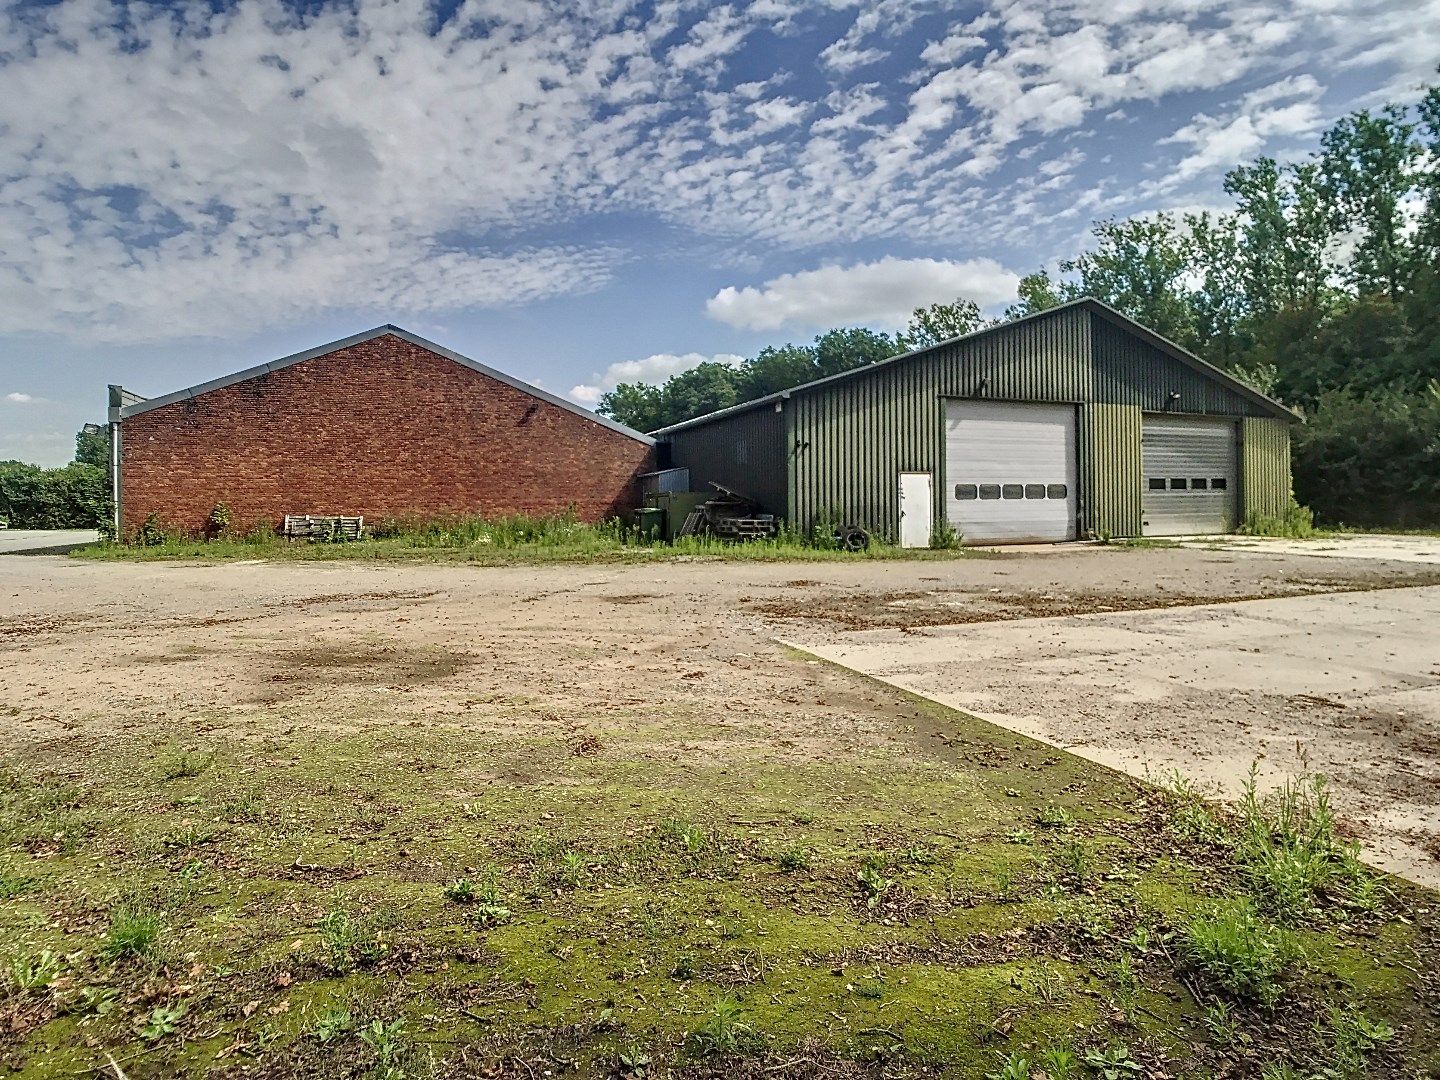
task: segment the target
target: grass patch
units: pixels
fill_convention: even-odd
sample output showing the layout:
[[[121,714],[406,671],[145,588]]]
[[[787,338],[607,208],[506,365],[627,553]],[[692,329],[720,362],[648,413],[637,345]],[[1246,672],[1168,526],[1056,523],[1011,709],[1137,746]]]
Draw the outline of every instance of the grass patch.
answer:
[[[1191,919],[1185,926],[1180,941],[1181,953],[1188,962],[1221,989],[1239,998],[1251,1000],[1267,1008],[1275,1006],[1283,991],[1281,976],[1299,954],[1298,944],[1288,931],[1274,926],[1263,919],[1248,900],[1236,900],[1216,905]]]
[[[774,538],[735,543],[706,536],[679,538],[673,545],[650,540],[616,519],[592,525],[568,515],[536,516],[516,515],[496,518],[467,517],[381,522],[359,541],[340,543],[291,542],[264,528],[242,535],[226,532],[208,539],[154,531],[129,543],[103,542],[74,549],[74,557],[104,560],[222,560],[247,559],[328,560],[352,559],[457,562],[481,565],[651,561],[678,558],[701,558],[728,561],[839,561],[975,557],[981,554],[947,546],[931,549],[905,549],[874,536],[868,550],[853,553],[814,537],[785,532]]]
[[[1235,1075],[1256,1075],[1262,1048],[1296,1035],[1295,1012],[1314,1056],[1361,1059],[1378,1076],[1435,1062],[1440,1026],[1421,1012],[1414,950],[1433,945],[1433,931],[1375,912],[1353,919],[1339,892],[1318,892],[1327,917],[1286,928],[1250,876],[1237,876],[1245,821],[1194,799],[1188,826],[1176,825],[1176,806],[1124,777],[938,706],[867,684],[869,719],[943,730],[950,742],[937,753],[921,741],[796,760],[691,743],[696,729],[678,724],[638,752],[617,733],[603,757],[575,757],[561,735],[488,730],[387,706],[386,721],[354,732],[266,731],[253,748],[227,743],[225,769],[205,768],[177,790],[158,780],[152,731],[118,731],[97,755],[85,744],[57,743],[13,763],[17,786],[0,794],[1,866],[29,886],[0,905],[13,1034],[6,1058],[24,1078],[103,1071],[108,1051],[133,1075],[191,1075],[238,1040],[255,1075],[528,1074],[576,1075],[759,1074],[785,1061],[810,1060],[849,1074],[935,1075],[1130,1076],[1129,1061],[1176,1076],[1215,1072],[1207,1031],[1228,1031]],[[79,849],[27,848],[24,815],[73,812],[83,802],[92,833]],[[1256,802],[1276,845],[1324,835],[1323,814]],[[674,703],[651,700],[614,709],[606,730],[650,724]],[[1355,1025],[1324,1007],[1342,985]]]
[[[118,960],[130,957],[146,958],[154,954],[160,935],[164,927],[164,920],[160,913],[142,904],[124,902],[114,906],[110,913],[110,926],[100,947],[101,955],[108,960]]]

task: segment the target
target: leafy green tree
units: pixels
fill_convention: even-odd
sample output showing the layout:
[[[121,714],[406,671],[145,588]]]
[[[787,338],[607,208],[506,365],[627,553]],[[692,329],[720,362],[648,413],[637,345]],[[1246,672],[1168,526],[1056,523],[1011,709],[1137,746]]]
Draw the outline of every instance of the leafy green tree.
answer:
[[[1194,341],[1194,309],[1189,301],[1185,281],[1191,269],[1187,244],[1172,215],[1161,213],[1149,217],[1124,220],[1111,219],[1097,223],[1092,231],[1099,244],[1093,249],[1061,264],[1062,270],[1078,277],[1063,288],[1066,293],[1095,297],[1181,345]]]
[[[1330,252],[1337,237],[1340,218],[1316,164],[1279,166],[1272,158],[1261,158],[1226,175],[1224,189],[1236,199],[1235,218],[1239,232],[1236,254],[1240,300],[1251,318],[1266,319],[1284,308],[1319,313],[1332,289],[1334,273]]]
[[[1325,390],[1305,424],[1294,429],[1293,469],[1297,499],[1309,505],[1322,520],[1361,526],[1419,527],[1440,525],[1440,384],[1432,381],[1423,391],[1411,395],[1389,387],[1360,395],[1346,390]]]
[[[664,396],[661,387],[637,382],[621,384],[601,397],[595,410],[643,433],[664,426],[666,414],[664,410]]]
[[[0,515],[6,518],[12,527],[40,529],[76,528],[94,528],[108,520],[110,503],[106,470],[99,466],[76,462],[58,469],[48,469],[15,461],[0,462]]]
[[[1403,205],[1413,195],[1417,182],[1416,170],[1423,150],[1415,138],[1416,124],[1408,120],[1405,108],[1391,103],[1373,114],[1362,110],[1348,115],[1322,136],[1321,165],[1325,180],[1345,218],[1345,224],[1360,236],[1346,270],[1361,295],[1380,294],[1397,301],[1409,283],[1413,251],[1406,233],[1407,225]]]
[[[1239,258],[1240,238],[1237,218],[1233,215],[1202,213],[1186,217],[1188,253],[1196,283],[1190,297],[1192,308],[1192,346],[1219,366],[1232,366],[1244,355],[1248,341],[1243,325],[1247,315]]]
[[[110,455],[110,443],[108,429],[104,426],[96,424],[86,424],[76,435],[75,461],[80,463],[108,467]]]
[[[740,401],[737,373],[735,369],[725,364],[714,362],[706,362],[670,378],[663,386],[664,423],[668,424],[732,406]]]
[[[862,327],[832,329],[816,337],[814,345],[817,370],[820,377],[836,374],[878,362],[904,351],[902,346],[889,335]]]
[[[923,348],[972,333],[982,328],[984,320],[978,305],[972,300],[958,298],[950,303],[936,303],[915,309],[906,328],[898,337],[898,343],[906,350]]]
[[[1051,279],[1048,272],[1044,269],[1021,277],[1017,290],[1019,301],[1005,310],[1003,320],[1009,321],[1051,309],[1075,297]]]
[[[780,346],[767,346],[742,366],[738,379],[738,385],[741,400],[751,400],[791,388],[818,377],[819,367],[814,346],[787,344]]]

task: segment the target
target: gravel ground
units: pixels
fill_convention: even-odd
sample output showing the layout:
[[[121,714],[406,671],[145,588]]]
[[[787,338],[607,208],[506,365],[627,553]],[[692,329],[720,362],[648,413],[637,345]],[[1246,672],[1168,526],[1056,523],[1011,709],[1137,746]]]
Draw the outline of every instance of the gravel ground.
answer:
[[[330,730],[388,723],[399,710],[455,717],[484,712],[487,723],[525,725],[546,707],[595,718],[645,700],[675,703],[768,758],[819,757],[838,749],[905,740],[884,710],[864,708],[852,683],[810,665],[783,663],[777,636],[817,646],[855,639],[854,630],[888,629],[898,643],[933,626],[1100,613],[1124,626],[1132,610],[1440,583],[1440,567],[1200,550],[1074,547],[944,561],[793,564],[673,562],[652,565],[486,568],[329,563],[93,563],[46,556],[0,557],[0,751],[149,722],[184,731],[196,722],[223,729],[225,737],[259,738],[300,725]],[[1202,697],[1209,719],[1185,734],[1198,756],[1234,755],[1234,740],[1304,716],[1334,718],[1337,710],[1297,701],[1304,693]],[[1122,741],[1132,738],[1138,719],[1164,729],[1170,706],[1103,689],[1086,710],[1086,722]],[[1002,683],[1026,667],[1020,655],[1001,655],[990,677]],[[1374,774],[1366,777],[1367,797],[1382,802],[1387,791]],[[1023,623],[1010,630],[1024,640],[1049,624]],[[1371,758],[1385,751],[1383,731],[1364,748]],[[1004,722],[1008,711],[992,701],[979,710]],[[1053,709],[1066,709],[1066,694],[1051,690]],[[1344,763],[1343,744],[1321,756]],[[1417,804],[1413,783],[1403,797]]]

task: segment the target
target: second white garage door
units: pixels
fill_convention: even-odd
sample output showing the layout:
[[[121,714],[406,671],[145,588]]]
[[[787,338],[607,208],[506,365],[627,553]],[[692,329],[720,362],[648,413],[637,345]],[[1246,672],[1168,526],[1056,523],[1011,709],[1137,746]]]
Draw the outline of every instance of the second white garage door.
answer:
[[[1143,494],[1143,534],[1152,536],[1233,533],[1237,523],[1236,501],[1238,477],[1235,421],[1209,418],[1147,415],[1142,420],[1142,457],[1145,486]]]
[[[1061,541],[1075,538],[1077,506],[1075,408],[1068,406],[950,400],[946,404],[946,518],[966,543]]]

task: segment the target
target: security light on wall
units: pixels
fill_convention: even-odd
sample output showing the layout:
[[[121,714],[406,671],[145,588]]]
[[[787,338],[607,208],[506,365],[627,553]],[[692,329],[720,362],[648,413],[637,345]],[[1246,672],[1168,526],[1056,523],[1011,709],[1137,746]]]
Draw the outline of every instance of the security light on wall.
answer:
[[[1179,392],[1172,391],[1168,393],[1166,408],[1171,409],[1175,408],[1180,402],[1181,396]]]
[[[988,377],[982,377],[976,386],[972,396],[977,397],[981,397],[985,395],[989,386]]]

